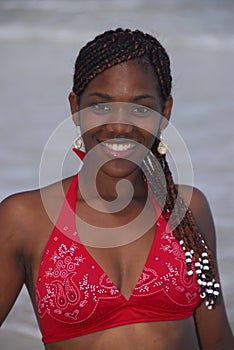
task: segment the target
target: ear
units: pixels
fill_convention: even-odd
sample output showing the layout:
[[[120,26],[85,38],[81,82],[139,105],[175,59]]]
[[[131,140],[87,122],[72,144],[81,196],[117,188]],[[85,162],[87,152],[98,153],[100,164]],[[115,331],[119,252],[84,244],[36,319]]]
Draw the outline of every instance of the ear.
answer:
[[[169,97],[165,103],[164,105],[163,112],[164,113],[162,113],[165,118],[169,121],[170,117],[173,104],[173,100],[172,96],[169,96]]]
[[[168,99],[166,101],[164,105],[162,113],[163,117],[161,122],[160,129],[162,130],[166,128],[170,119],[172,109],[173,105],[173,99],[171,95],[170,95]]]
[[[69,104],[70,102],[70,108],[72,115],[73,122],[74,122],[77,127],[79,124],[79,108],[77,96],[74,92],[70,92],[68,96]]]

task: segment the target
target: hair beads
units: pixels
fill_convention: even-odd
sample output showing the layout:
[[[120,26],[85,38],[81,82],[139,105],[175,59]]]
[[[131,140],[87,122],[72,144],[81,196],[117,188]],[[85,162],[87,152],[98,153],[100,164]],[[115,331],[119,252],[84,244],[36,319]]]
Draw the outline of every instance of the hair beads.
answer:
[[[218,281],[214,258],[205,243],[200,233],[195,220],[191,211],[185,204],[183,200],[179,195],[166,159],[165,154],[159,154],[157,150],[158,146],[160,140],[156,139],[154,145],[142,164],[142,168],[146,175],[151,190],[162,209],[162,214],[166,221],[172,220],[174,229],[173,233],[180,244],[185,253],[185,259],[189,277],[193,275],[192,263],[194,263],[198,283],[201,289],[201,297],[206,299],[206,305],[208,309],[212,309],[219,294],[220,288]],[[153,68],[155,73],[155,78],[158,82],[163,103],[169,98],[171,91],[171,83],[170,60],[165,50],[157,39],[138,30],[132,31],[128,29],[124,30],[120,28],[105,32],[94,39],[81,49],[75,64],[75,70],[73,80],[73,90],[79,99],[86,87],[91,80],[100,73],[120,63],[135,59]],[[180,205],[175,205],[176,201]],[[164,178],[162,178],[162,169]]]

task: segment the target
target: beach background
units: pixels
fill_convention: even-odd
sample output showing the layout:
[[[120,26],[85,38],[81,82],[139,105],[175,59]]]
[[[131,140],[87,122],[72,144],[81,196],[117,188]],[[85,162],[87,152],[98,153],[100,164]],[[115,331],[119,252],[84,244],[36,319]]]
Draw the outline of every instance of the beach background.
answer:
[[[234,256],[233,252],[234,236],[234,110],[234,1],[230,0],[148,0],[120,0],[116,1],[100,0],[54,1],[10,1],[0,1],[0,160],[1,164],[0,179],[0,200],[13,193],[39,187],[40,162],[44,146],[56,128],[70,115],[67,97],[72,85],[74,61],[80,48],[98,33],[111,28],[121,27],[139,28],[157,36],[167,49],[172,61],[174,107],[172,117],[173,124],[182,136],[188,148],[192,160],[194,175],[194,185],[205,193],[210,203],[217,230],[217,244],[220,273],[228,316],[234,331],[234,287],[233,276]],[[26,290],[24,288],[0,332],[0,350],[17,349],[42,349],[40,334]],[[75,159],[70,156],[63,174],[67,175],[76,168]],[[62,139],[58,144],[58,149],[62,144]]]

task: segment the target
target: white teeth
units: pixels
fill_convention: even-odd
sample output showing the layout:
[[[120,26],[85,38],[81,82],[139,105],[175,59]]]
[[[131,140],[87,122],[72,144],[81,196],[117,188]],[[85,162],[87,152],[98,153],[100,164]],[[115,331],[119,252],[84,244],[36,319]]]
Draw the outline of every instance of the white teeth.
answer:
[[[103,142],[104,145],[110,149],[114,151],[120,152],[121,151],[125,151],[130,149],[134,147],[134,144],[132,143],[121,143],[123,144],[119,143],[118,144],[116,143],[111,143]]]

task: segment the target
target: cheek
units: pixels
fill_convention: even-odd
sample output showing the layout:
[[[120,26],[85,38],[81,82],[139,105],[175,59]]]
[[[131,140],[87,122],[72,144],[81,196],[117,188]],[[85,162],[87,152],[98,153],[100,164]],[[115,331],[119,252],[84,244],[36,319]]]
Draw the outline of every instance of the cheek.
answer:
[[[91,119],[85,116],[83,111],[81,112],[80,113],[80,118],[79,116],[80,124],[80,129],[83,136],[82,137],[89,133],[89,132],[93,127],[92,122],[91,124]]]
[[[154,144],[157,137],[156,135],[151,135],[153,134],[149,135],[148,139],[147,148],[150,149],[152,148],[153,144]]]
[[[150,123],[143,123],[144,127],[142,127],[142,124],[139,128],[140,132],[143,134],[149,148],[151,148],[151,147],[155,141],[156,138],[158,138],[160,132],[161,118],[162,120],[161,116],[156,119],[155,119]]]
[[[96,114],[89,111],[91,110],[85,109],[80,112],[79,120],[80,122],[80,129],[82,133],[82,134],[89,133],[94,133],[104,125],[108,123],[108,116],[94,115]]]
[[[92,138],[93,134],[92,132],[92,134],[88,132],[84,133],[82,133],[82,137],[86,150],[87,151],[93,147],[94,145],[93,136]]]

